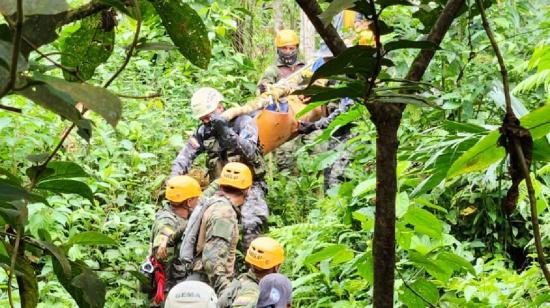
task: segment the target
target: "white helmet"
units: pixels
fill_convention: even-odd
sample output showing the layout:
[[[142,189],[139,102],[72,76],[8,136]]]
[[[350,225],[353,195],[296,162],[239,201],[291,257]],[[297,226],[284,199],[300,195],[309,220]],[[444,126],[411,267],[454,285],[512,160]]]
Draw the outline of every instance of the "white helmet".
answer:
[[[208,285],[199,281],[183,281],[174,286],[170,291],[165,302],[165,308],[216,308],[218,301],[215,291]]]
[[[209,87],[203,87],[196,91],[193,95],[191,99],[191,105],[192,113],[194,118],[198,119],[213,112],[217,107],[219,103],[223,100],[223,96],[220,92],[213,88]]]

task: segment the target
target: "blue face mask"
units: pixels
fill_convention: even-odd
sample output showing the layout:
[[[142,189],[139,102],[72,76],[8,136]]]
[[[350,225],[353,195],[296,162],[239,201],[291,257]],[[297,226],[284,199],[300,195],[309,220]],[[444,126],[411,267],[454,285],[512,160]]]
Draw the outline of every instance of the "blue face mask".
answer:
[[[280,62],[288,66],[294,65],[297,61],[298,51],[297,49],[290,53],[285,53],[279,49],[277,49],[277,54]]]

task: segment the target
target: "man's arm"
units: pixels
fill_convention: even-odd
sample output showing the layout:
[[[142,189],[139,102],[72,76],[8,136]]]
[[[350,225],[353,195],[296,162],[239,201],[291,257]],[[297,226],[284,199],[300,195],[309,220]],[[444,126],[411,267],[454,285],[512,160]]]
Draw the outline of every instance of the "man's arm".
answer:
[[[237,229],[237,221],[236,216],[227,212],[226,215],[213,215],[208,223],[206,235],[206,240],[202,255],[202,260],[206,274],[211,284],[219,295],[220,293],[231,284],[233,276],[227,272],[227,265],[230,261],[231,247],[231,242],[236,235]]]
[[[230,148],[236,150],[239,154],[243,156],[246,161],[251,162],[255,161],[258,155],[262,156],[258,150],[258,129],[253,119],[249,116],[244,115],[241,119],[236,120],[241,122],[238,125],[240,129],[238,134],[234,131],[222,117],[218,116],[212,117],[211,119],[213,126],[217,133],[221,145],[226,148]]]
[[[203,151],[201,146],[199,142],[195,136],[191,136],[188,140],[186,144],[178,154],[172,165],[172,170],[170,176],[171,177],[179,175],[183,175],[187,173],[192,164],[194,159]]]

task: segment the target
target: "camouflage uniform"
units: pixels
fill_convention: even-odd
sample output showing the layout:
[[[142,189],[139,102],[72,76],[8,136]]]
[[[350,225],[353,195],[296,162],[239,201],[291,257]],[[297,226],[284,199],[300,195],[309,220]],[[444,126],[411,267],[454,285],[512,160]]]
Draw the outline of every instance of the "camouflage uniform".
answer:
[[[179,261],[177,256],[183,233],[187,225],[188,220],[176,215],[171,209],[170,205],[166,205],[156,213],[156,217],[152,227],[151,246],[151,255],[155,255],[163,236],[168,236],[169,238],[167,251],[168,259],[161,262],[165,268],[166,282],[165,292],[166,292],[182,278],[180,273],[176,268]]]
[[[239,234],[238,219],[240,215],[238,207],[233,206],[230,200],[222,195],[218,194],[206,201],[209,205],[202,218],[196,246],[196,254],[195,261],[193,265],[193,274],[189,276],[190,281],[196,277],[206,278],[206,282],[215,289],[218,294],[229,286],[235,274],[235,269],[236,247],[239,240]]]
[[[258,284],[259,282],[254,273],[250,269],[248,272],[243,274],[239,276],[239,287],[236,292],[235,298],[233,302],[232,307],[237,308],[252,308],[256,307],[256,303],[259,295],[260,290]]]
[[[305,66],[303,62],[298,61],[294,66],[287,66],[278,59],[276,63],[268,67],[264,72],[258,83],[258,94],[261,94],[263,89],[266,85],[270,85],[274,84],[280,80],[285,78]],[[299,137],[298,137],[283,144],[274,150],[275,162],[279,170],[293,170],[295,166],[295,152],[303,145]]]
[[[344,175],[345,168],[348,166],[351,160],[351,152],[347,147],[346,142],[353,137],[351,131],[354,125],[350,123],[341,127],[334,132],[328,143],[328,148],[336,150],[336,152],[340,153],[339,157],[335,162],[324,169],[324,188],[326,190],[333,186],[341,183],[345,180]],[[319,130],[326,129],[335,118],[341,114],[347,111],[353,102],[351,99],[345,98],[340,100],[339,104],[330,103],[329,105],[330,115],[319,120],[314,123],[315,128]]]
[[[208,167],[210,174],[210,179],[217,179],[225,163],[237,161],[244,163],[252,169],[254,176],[254,181],[247,198],[242,206],[242,222],[244,235],[243,246],[246,249],[252,240],[260,234],[263,224],[267,221],[268,209],[265,199],[267,187],[263,179],[265,174],[265,162],[258,146],[258,130],[254,121],[249,115],[243,115],[228,123],[213,117],[211,125],[201,125],[180,152],[173,164],[171,176],[186,174],[191,166],[194,159],[201,153],[208,153]]]
[[[258,89],[260,93],[262,89],[262,85],[269,85],[274,84],[280,80],[285,78],[305,66],[304,62],[298,61],[292,66],[288,66],[281,62],[278,58],[276,63],[268,67],[264,72],[258,83]]]

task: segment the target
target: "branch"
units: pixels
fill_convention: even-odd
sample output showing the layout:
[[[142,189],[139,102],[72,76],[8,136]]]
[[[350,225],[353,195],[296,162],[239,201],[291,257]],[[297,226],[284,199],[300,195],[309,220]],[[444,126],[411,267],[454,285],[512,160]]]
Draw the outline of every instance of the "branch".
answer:
[[[73,10],[62,12],[55,15],[55,18],[58,19],[57,23],[57,27],[61,27],[74,22],[85,18],[95,14],[103,10],[110,8],[110,6],[97,3],[92,1],[92,2],[77,8]]]
[[[322,11],[318,3],[314,0],[295,0],[304,12],[328,47],[335,56],[343,52],[347,48],[345,44],[334,27],[330,23],[326,28],[325,26],[318,16],[322,13]]]
[[[103,87],[106,88],[113,82],[124,69],[128,64],[139,39],[139,35],[141,27],[141,14],[139,4],[139,0],[133,0],[134,5],[136,10],[137,23],[133,41],[128,52],[124,62],[108,81],[104,85]],[[70,127],[69,127],[64,131],[60,141],[54,149],[48,158],[41,166],[43,166],[38,173],[39,174],[46,166],[48,162],[52,159],[62,146],[68,136],[74,128],[76,126],[73,122]],[[80,114],[84,115],[88,110],[87,108],[83,108]]]
[[[430,32],[427,38],[427,40],[432,42],[439,46],[459,11],[464,4],[465,0],[449,0]],[[426,49],[419,52],[412,64],[407,75],[406,79],[414,81],[420,81],[433,57],[437,49]]]
[[[14,112],[18,113],[22,113],[22,110],[19,108],[3,105],[0,104],[0,109],[4,109],[5,110]]]
[[[369,3],[371,7],[372,15],[372,20],[374,27],[374,31],[376,54],[376,61],[375,70],[370,78],[367,90],[364,99],[364,103],[366,104],[370,95],[375,87],[376,79],[381,71],[382,45],[380,39],[379,14],[381,14],[383,9],[377,14],[374,0],[370,0]]]
[[[510,141],[517,158],[521,172],[525,180],[529,196],[531,216],[531,220],[533,227],[533,234],[538,260],[548,285],[550,286],[550,271],[547,266],[542,245],[536,203],[536,199],[534,189],[531,180],[527,163],[521,143],[518,137],[513,135],[507,136]],[[502,55],[497,44],[490,26],[487,19],[483,5],[481,0],[475,0],[480,12],[483,26],[492,46],[498,61],[502,77],[506,106],[506,116],[504,121],[503,128],[508,123],[513,123],[518,121],[512,109],[509,85],[508,75]]]
[[[129,62],[131,58],[139,39],[139,36],[141,28],[141,24],[142,20],[141,15],[139,4],[139,0],[132,0],[135,7],[136,13],[136,19],[137,24],[132,44],[129,49],[126,56],[125,60],[121,66],[113,75],[104,85],[103,87],[106,88],[112,83],[125,68]]]
[[[155,98],[163,96],[162,95],[161,93],[155,93],[147,95],[142,96],[126,95],[128,94],[115,93],[118,97],[132,99],[148,99]]]
[[[15,25],[15,31],[13,39],[12,48],[12,55],[11,62],[9,79],[8,83],[4,86],[0,92],[0,98],[7,94],[13,87],[15,83],[16,79],[18,61],[19,57],[19,52],[21,44],[21,39],[23,23],[23,16],[22,0],[17,0],[17,19]]]

